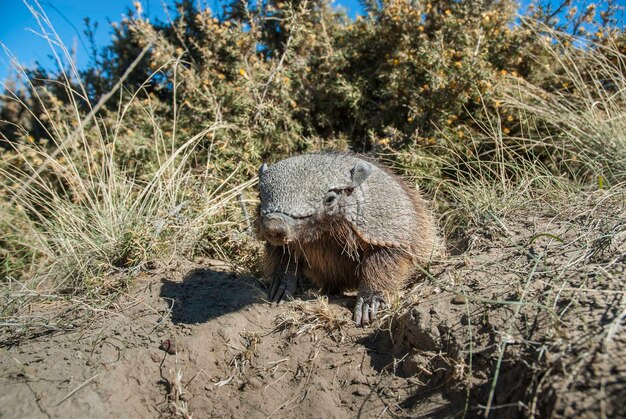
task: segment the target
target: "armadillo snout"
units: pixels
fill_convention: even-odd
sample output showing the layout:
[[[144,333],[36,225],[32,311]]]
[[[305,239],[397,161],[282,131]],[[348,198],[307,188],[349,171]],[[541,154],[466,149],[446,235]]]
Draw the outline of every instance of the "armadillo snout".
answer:
[[[262,217],[261,224],[261,233],[264,239],[273,244],[282,244],[289,241],[291,230],[288,216],[278,213],[271,213]]]

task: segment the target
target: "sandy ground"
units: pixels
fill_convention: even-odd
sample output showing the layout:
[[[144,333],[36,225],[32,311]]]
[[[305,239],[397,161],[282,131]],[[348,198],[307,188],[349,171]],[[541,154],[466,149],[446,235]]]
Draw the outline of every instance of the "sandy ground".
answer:
[[[0,353],[0,418],[74,417],[286,417],[482,417],[487,409],[491,417],[626,417],[626,339],[624,328],[626,300],[623,293],[625,259],[624,214],[613,208],[586,218],[562,214],[544,214],[490,222],[467,233],[455,254],[405,289],[392,310],[379,323],[367,328],[355,328],[349,321],[354,298],[350,296],[315,297],[312,290],[304,290],[297,301],[273,307],[263,301],[264,285],[251,276],[234,276],[228,267],[215,261],[177,262],[166,271],[138,276],[130,289],[105,308],[58,300],[33,305],[30,326],[5,332]],[[613,230],[611,243],[597,242]]]

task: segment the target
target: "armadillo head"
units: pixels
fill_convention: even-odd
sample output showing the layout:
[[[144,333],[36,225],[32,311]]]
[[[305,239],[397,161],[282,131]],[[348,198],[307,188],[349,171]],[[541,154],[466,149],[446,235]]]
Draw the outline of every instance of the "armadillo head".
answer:
[[[259,230],[261,238],[274,245],[283,245],[294,241],[303,242],[315,240],[325,228],[332,228],[333,220],[344,220],[355,222],[364,200],[362,187],[375,168],[372,164],[350,155],[330,154],[309,154],[286,159],[269,166],[263,164],[259,170],[260,208],[260,221]]]

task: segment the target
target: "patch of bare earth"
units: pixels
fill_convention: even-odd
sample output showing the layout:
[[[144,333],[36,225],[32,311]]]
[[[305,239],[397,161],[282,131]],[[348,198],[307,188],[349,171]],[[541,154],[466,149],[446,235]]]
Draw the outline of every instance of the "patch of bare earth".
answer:
[[[133,288],[116,299],[114,304],[100,305],[39,295],[13,315],[4,318],[1,349],[0,416],[5,417],[326,417],[528,417],[625,417],[626,350],[624,284],[626,260],[626,220],[623,197],[599,197],[576,210],[520,212],[485,221],[485,226],[468,231],[461,250],[408,287],[390,312],[375,326],[359,330],[349,322],[353,297],[316,298],[307,290],[297,300],[274,308],[263,301],[263,286],[253,277],[235,275],[219,264],[182,262],[167,271],[136,278]],[[7,296],[10,302],[25,296],[16,292]]]

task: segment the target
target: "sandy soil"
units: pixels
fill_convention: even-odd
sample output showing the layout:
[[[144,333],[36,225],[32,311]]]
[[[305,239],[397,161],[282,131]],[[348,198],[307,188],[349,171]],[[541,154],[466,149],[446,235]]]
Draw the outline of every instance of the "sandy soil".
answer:
[[[349,321],[354,298],[345,295],[318,299],[311,290],[304,290],[296,301],[274,307],[263,302],[264,286],[254,277],[233,275],[228,267],[215,261],[178,262],[163,272],[136,277],[130,290],[117,297],[114,304],[94,306],[74,301],[52,300],[34,305],[29,326],[6,331],[0,352],[0,417],[168,417],[172,416],[217,417],[479,417],[488,410],[491,417],[626,417],[626,337],[624,331],[626,300],[623,293],[626,261],[625,213],[596,207],[588,215],[545,214],[494,220],[467,232],[447,262],[431,267],[430,273],[406,288],[392,309],[377,325],[356,329]]]

